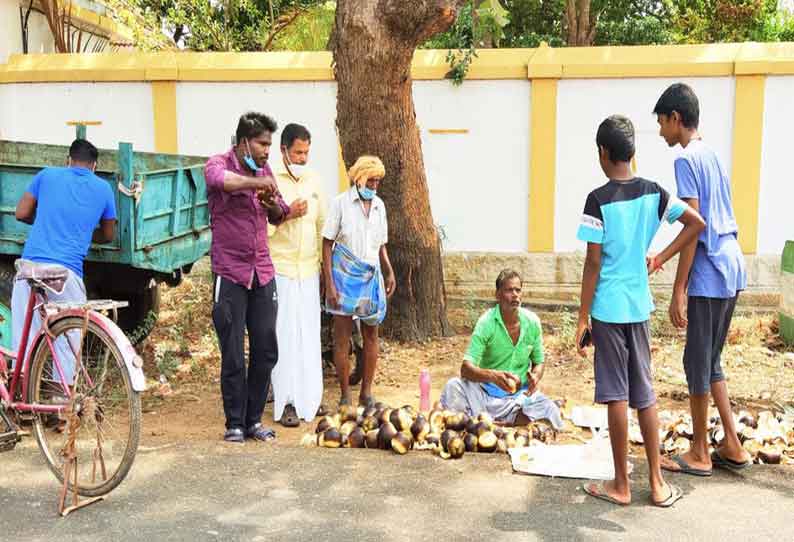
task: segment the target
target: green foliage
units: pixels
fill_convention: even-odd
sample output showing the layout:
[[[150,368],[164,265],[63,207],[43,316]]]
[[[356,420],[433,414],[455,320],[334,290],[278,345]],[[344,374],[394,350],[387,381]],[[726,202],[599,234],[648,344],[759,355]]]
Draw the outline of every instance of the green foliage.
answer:
[[[334,26],[336,1],[326,1],[305,9],[293,22],[277,35],[273,42],[272,50],[307,51],[314,51],[326,49],[329,41],[331,32]]]

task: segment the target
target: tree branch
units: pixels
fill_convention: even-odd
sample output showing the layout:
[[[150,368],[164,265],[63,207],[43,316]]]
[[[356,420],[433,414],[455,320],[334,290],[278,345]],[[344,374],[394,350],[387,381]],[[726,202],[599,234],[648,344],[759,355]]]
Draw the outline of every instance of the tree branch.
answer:
[[[456,20],[460,10],[469,0],[416,0],[412,2],[406,2],[406,0],[379,0],[377,9],[385,25],[394,33],[410,44],[417,46],[435,34],[446,31]]]

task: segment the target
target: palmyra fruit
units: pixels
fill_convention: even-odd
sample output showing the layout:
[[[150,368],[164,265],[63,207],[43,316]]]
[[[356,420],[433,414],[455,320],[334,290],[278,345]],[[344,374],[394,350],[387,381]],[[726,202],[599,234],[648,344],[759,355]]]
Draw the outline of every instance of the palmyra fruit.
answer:
[[[365,437],[366,448],[374,449],[379,448],[379,430],[375,429],[366,432]]]
[[[379,444],[379,448],[386,450],[391,449],[391,442],[394,437],[398,432],[394,426],[389,422],[382,424],[379,430],[379,435],[378,440]]]
[[[447,446],[447,450],[451,457],[454,459],[462,457],[465,451],[465,444],[463,440],[459,436],[455,436],[449,440]]]
[[[341,447],[342,443],[342,436],[336,428],[331,428],[320,434],[318,444],[323,447],[330,448],[337,448]]]
[[[381,426],[386,423],[390,423],[390,417],[393,409],[388,408],[384,408],[378,412],[377,417],[379,422]]]
[[[362,448],[366,447],[366,436],[364,431],[360,427],[356,427],[348,436],[348,444],[350,448]]]
[[[474,434],[470,433],[466,433],[464,437],[464,441],[465,447],[467,452],[478,452],[478,437]]]
[[[441,440],[440,438],[442,448],[448,451],[448,444],[451,439],[460,435],[455,431],[450,429],[446,429],[441,435]]]
[[[330,416],[323,416],[318,423],[316,429],[316,433],[322,433],[329,429],[333,427],[337,427],[336,421],[334,417]]]
[[[410,428],[412,435],[417,442],[423,442],[430,430],[430,426],[425,417],[420,414],[416,418]]]
[[[465,429],[468,422],[470,418],[464,413],[454,412],[445,416],[445,427],[452,430],[457,431],[461,431]]]
[[[409,430],[413,420],[409,413],[405,410],[401,408],[391,412],[389,420],[393,424],[398,431],[404,431]]]
[[[402,455],[406,453],[411,449],[412,445],[412,438],[407,434],[402,432],[398,432],[391,440],[391,449],[396,453]]]
[[[343,435],[347,435],[349,436],[352,431],[358,427],[355,421],[347,421],[339,428],[339,432]]]
[[[488,453],[492,452],[496,449],[497,445],[498,439],[494,433],[490,431],[487,431],[478,436],[478,451]]]
[[[369,431],[379,428],[380,424],[378,420],[373,416],[365,416],[361,424],[362,429],[368,432]]]

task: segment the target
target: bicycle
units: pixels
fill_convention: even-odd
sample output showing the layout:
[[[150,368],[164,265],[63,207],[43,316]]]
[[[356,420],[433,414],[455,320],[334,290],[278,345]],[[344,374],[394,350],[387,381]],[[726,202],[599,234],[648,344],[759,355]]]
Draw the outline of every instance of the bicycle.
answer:
[[[63,266],[17,260],[17,280],[26,280],[31,289],[18,353],[0,347],[0,452],[12,450],[21,439],[19,424],[32,423],[32,432],[49,468],[66,489],[85,497],[99,497],[108,493],[122,482],[133,464],[140,436],[141,414],[140,394],[145,388],[142,360],[122,331],[106,313],[115,314],[128,303],[105,300],[80,303],[54,303],[47,300],[47,292],[62,293],[68,274]],[[40,317],[41,327],[29,342],[34,315]],[[78,475],[77,465],[87,467]],[[15,362],[10,370],[8,360]],[[69,479],[64,482],[66,469]]]

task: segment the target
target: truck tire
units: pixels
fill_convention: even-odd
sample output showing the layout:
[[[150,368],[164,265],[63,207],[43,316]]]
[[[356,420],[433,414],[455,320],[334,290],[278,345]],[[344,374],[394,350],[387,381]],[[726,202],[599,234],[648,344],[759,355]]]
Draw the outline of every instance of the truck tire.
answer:
[[[0,262],[0,345],[10,350],[12,346],[11,302],[15,273],[13,264],[9,262]]]
[[[124,294],[116,294],[115,299],[128,301],[129,307],[120,310],[118,324],[130,339],[135,347],[144,341],[155,327],[158,318],[161,297],[159,286],[155,285],[139,292]]]

